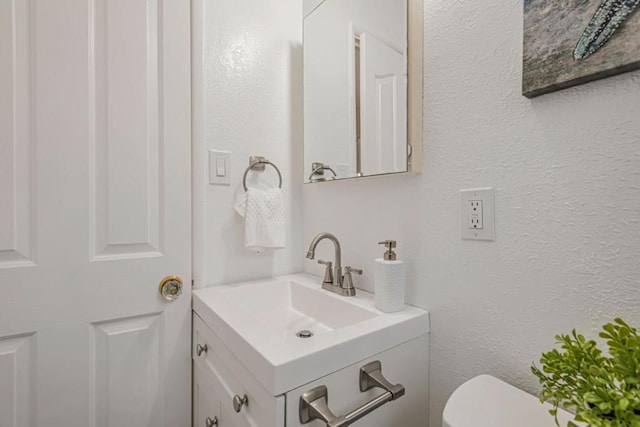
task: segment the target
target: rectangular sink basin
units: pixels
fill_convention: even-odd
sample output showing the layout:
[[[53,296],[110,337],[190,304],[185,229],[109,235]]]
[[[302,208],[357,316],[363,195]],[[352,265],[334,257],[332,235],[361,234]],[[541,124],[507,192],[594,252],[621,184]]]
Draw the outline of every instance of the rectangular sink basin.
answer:
[[[310,330],[316,335],[342,328],[375,317],[377,313],[334,297],[328,293],[322,293],[317,290],[293,280],[272,281],[233,285],[221,288],[215,293],[219,303],[225,307],[232,308],[232,312],[226,313],[226,319],[236,319],[236,325],[243,333],[277,334],[283,341],[298,341],[296,333],[302,330]]]
[[[355,297],[342,297],[320,288],[321,278],[304,274],[298,274],[276,278],[194,290],[193,295],[193,309],[223,341],[239,360],[273,396],[279,395],[356,362],[429,332],[428,312],[407,305],[403,312],[388,314],[375,310],[373,295],[359,290]],[[298,332],[306,336],[310,332],[313,336],[300,338]]]

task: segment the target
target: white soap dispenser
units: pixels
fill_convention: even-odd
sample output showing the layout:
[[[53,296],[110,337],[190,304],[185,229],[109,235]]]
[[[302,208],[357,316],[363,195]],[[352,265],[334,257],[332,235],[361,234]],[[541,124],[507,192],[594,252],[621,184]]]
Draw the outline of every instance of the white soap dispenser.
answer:
[[[397,242],[392,240],[386,240],[378,243],[387,247],[383,257],[375,260],[374,275],[375,297],[375,305],[377,309],[388,313],[402,311],[404,307],[405,273],[404,266],[404,262],[396,259],[396,254],[393,249],[397,247]]]

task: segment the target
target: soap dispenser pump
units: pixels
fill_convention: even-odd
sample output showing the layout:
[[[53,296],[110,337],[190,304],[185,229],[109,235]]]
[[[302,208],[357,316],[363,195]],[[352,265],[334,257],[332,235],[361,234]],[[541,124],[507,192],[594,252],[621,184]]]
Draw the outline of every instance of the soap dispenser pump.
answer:
[[[395,261],[397,257],[396,253],[392,250],[397,247],[397,242],[393,240],[387,240],[380,242],[377,244],[384,245],[387,249],[384,254],[384,260],[393,260]]]
[[[382,258],[375,259],[374,277],[375,301],[376,308],[384,312],[397,312],[404,310],[404,298],[405,280],[404,261],[397,260],[397,256],[394,250],[397,246],[397,242],[393,240],[385,240],[377,244],[383,245],[387,248]]]

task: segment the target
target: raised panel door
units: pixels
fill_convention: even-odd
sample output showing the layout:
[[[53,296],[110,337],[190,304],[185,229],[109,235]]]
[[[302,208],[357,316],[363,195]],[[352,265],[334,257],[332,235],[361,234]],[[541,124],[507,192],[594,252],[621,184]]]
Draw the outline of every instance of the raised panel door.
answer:
[[[0,0],[0,295],[0,427],[135,427],[144,426],[187,427],[191,424],[190,299],[190,4],[180,0]],[[158,293],[158,282],[168,275],[179,275],[185,284],[182,296],[169,302]]]

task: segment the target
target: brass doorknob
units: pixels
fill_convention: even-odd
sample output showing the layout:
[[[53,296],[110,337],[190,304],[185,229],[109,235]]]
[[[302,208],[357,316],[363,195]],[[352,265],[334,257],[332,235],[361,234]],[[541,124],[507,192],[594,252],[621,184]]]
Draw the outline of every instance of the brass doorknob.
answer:
[[[172,301],[178,298],[182,294],[183,282],[181,278],[177,276],[168,276],[161,280],[159,287],[159,291],[162,296],[167,300]]]

